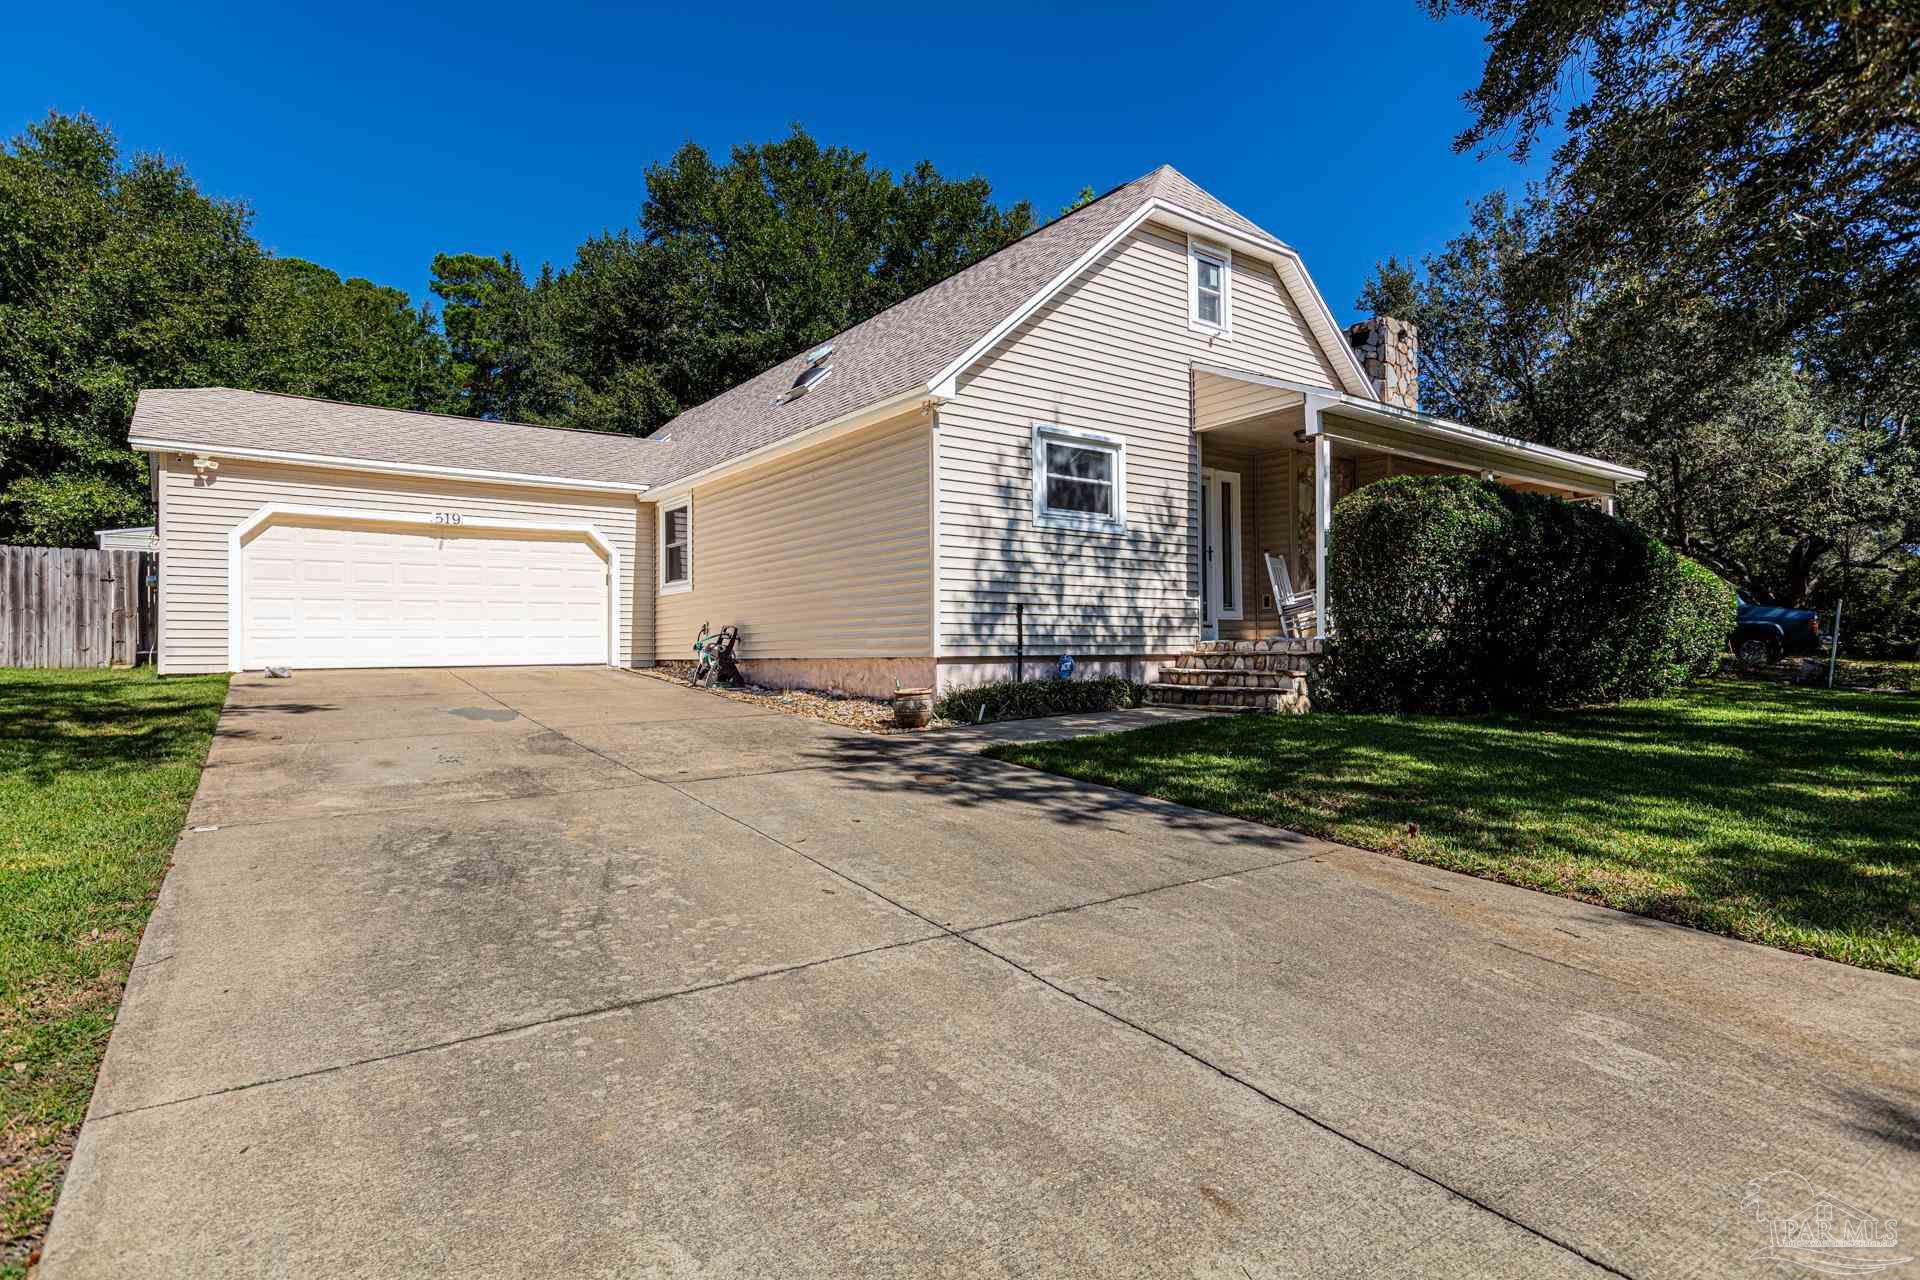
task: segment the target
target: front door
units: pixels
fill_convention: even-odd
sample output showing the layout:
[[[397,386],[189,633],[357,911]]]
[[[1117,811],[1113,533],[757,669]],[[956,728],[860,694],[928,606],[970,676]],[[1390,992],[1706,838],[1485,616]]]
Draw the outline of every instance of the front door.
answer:
[[[1207,467],[1202,472],[1201,497],[1203,632],[1206,639],[1218,639],[1220,621],[1240,620],[1244,615],[1242,595],[1241,486],[1239,473]]]

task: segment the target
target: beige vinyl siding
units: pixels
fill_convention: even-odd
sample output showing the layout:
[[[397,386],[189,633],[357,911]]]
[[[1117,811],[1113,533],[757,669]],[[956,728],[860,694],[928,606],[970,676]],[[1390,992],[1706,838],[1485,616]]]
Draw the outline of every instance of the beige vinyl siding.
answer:
[[[155,533],[152,527],[96,532],[96,548],[104,550],[125,550],[150,551],[155,549]]]
[[[1188,328],[1188,244],[1184,233],[1149,224],[1134,231],[960,378],[955,397],[939,408],[939,631],[941,656],[993,656],[1013,652],[1015,603],[1025,605],[1028,652],[1164,654],[1198,639],[1200,624],[1196,515],[1197,449],[1191,427],[1192,361],[1205,361],[1331,388],[1337,385],[1330,365],[1308,333],[1300,310],[1271,269],[1236,254],[1232,267],[1232,338],[1210,338]],[[1125,440],[1127,527],[1110,532],[1044,527],[1033,518],[1030,440],[1036,421],[1120,436]]]
[[[297,505],[398,513],[448,512],[525,521],[592,525],[621,555],[621,571],[616,579],[619,661],[635,665],[652,664],[651,590],[636,598],[634,582],[653,582],[651,539],[638,537],[642,516],[652,514],[629,495],[374,474],[224,458],[211,478],[197,475],[187,454],[159,454],[158,505],[162,545],[159,599],[159,671],[165,675],[228,670],[228,534],[266,504]]]
[[[1277,628],[1278,617],[1270,587],[1263,555],[1269,551],[1286,560],[1291,573],[1295,560],[1295,492],[1294,469],[1298,455],[1290,449],[1262,451],[1256,458],[1256,488],[1259,498],[1259,508],[1255,524],[1255,545],[1251,555],[1257,575],[1256,594],[1249,598],[1261,606],[1261,621],[1270,630]]]
[[[692,497],[691,590],[658,596],[656,649],[663,659],[685,658],[702,624],[740,626],[740,655],[747,660],[930,657],[932,628],[930,431],[927,416],[917,414],[745,472],[694,487]]]
[[[1217,424],[1234,423],[1257,417],[1267,417],[1290,413],[1295,419],[1301,419],[1298,392],[1199,371],[1195,377],[1194,399],[1196,424],[1203,429]]]

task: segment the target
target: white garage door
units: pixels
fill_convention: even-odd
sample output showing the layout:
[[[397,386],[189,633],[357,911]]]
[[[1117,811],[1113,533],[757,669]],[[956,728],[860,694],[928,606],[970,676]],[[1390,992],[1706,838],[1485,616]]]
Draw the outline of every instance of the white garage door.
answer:
[[[578,534],[545,535],[518,530],[462,531],[338,523],[275,523],[258,530],[242,548],[241,666],[344,667],[605,663],[608,659],[608,566],[596,548]]]

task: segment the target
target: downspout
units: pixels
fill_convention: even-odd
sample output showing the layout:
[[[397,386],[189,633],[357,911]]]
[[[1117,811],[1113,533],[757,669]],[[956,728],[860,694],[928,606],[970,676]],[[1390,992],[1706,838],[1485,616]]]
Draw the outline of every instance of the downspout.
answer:
[[[1025,653],[1024,630],[1024,601],[1015,601],[1016,639],[1015,683],[1024,682],[1024,661]]]

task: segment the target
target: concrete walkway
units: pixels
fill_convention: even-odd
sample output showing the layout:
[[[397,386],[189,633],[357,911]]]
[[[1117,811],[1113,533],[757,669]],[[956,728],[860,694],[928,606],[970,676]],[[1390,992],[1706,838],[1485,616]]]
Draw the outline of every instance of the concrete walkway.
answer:
[[[138,961],[48,1243],[42,1276],[781,1276],[1776,1276],[1764,1222],[1833,1201],[1900,1222],[1901,1256],[1920,1250],[1920,984],[1750,946],[1002,765],[935,739],[876,739],[605,669],[301,672],[291,682],[239,677]]]
[[[1178,707],[1147,706],[1123,710],[1077,713],[995,722],[974,726],[957,726],[928,731],[916,740],[924,745],[977,752],[1002,743],[1022,743],[1048,741],[1119,732],[1171,722],[1230,713]]]

